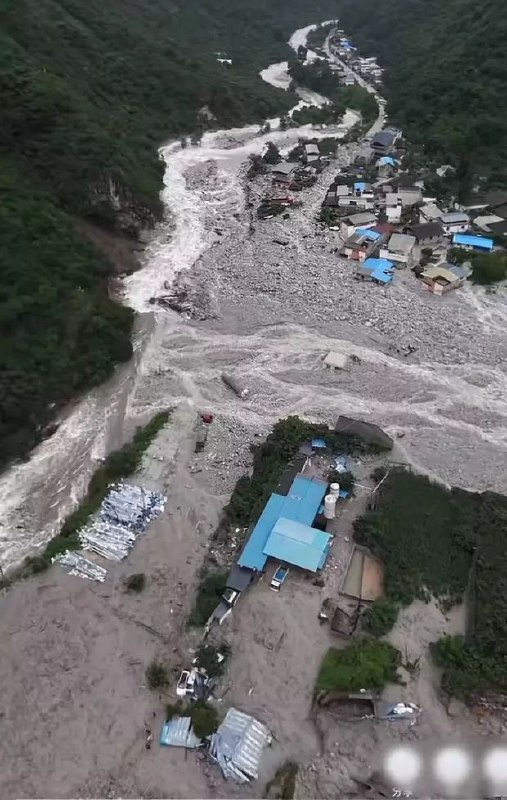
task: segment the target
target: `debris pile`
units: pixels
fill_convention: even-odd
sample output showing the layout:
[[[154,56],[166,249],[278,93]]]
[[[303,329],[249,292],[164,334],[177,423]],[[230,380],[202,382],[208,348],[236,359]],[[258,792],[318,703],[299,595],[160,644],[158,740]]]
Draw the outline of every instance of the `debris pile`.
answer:
[[[209,756],[218,763],[226,779],[232,778],[239,783],[245,783],[258,778],[258,769],[263,749],[272,742],[272,735],[267,727],[252,717],[234,708],[230,708],[216,733],[210,737]]]
[[[107,573],[106,569],[90,561],[83,556],[76,552],[71,551],[67,551],[58,555],[51,560],[58,563],[63,567],[67,569],[69,575],[81,577],[90,580],[94,580],[100,582],[104,582]]]
[[[139,486],[122,483],[112,487],[102,504],[98,519],[93,521],[79,532],[79,537],[84,550],[91,551],[109,560],[119,561],[125,558],[134,545],[137,536],[143,533],[154,518],[163,511],[165,499],[160,493],[145,489]]]

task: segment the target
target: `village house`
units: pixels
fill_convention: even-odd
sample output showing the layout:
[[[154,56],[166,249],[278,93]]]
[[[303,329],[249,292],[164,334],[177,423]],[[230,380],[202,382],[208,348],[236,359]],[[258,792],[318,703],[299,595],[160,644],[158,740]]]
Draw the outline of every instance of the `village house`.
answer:
[[[413,254],[416,241],[414,237],[410,235],[399,233],[393,233],[389,239],[388,243],[380,248],[380,258],[386,259],[392,262],[398,268],[411,265],[413,261]]]
[[[470,234],[454,234],[452,240],[452,246],[475,252],[488,253],[492,251],[494,246],[494,243],[492,239]]]
[[[471,272],[470,268],[464,265],[461,266],[443,263],[439,265],[427,267],[422,273],[420,277],[426,289],[436,295],[441,295],[452,289],[462,286]]]
[[[317,144],[312,143],[304,144],[304,149],[305,155],[304,157],[307,164],[313,164],[319,161],[320,157],[320,152]]]
[[[465,212],[452,212],[448,213],[441,213],[439,220],[444,230],[446,235],[450,235],[467,231],[470,225],[470,218]]]
[[[438,222],[430,222],[426,223],[408,226],[405,230],[405,232],[413,236],[418,246],[422,248],[436,247],[443,242],[444,236],[444,230]]]
[[[340,231],[343,238],[347,239],[359,229],[363,228],[366,229],[375,225],[377,221],[376,216],[371,212],[365,212],[363,213],[353,214],[343,218],[340,222]]]
[[[441,216],[444,212],[434,203],[429,203],[422,206],[419,210],[419,219],[421,223],[424,223],[438,221],[440,220]]]
[[[505,221],[500,217],[494,214],[488,214],[481,216],[479,216],[473,219],[473,227],[478,229],[486,233],[493,232],[492,225],[496,225],[498,223],[505,223]]]
[[[386,285],[392,281],[394,267],[393,263],[385,259],[379,258],[367,258],[357,269],[356,276],[364,280],[368,280],[382,285]]]
[[[339,254],[351,260],[358,261],[363,261],[371,255],[384,237],[379,233],[370,229],[359,229],[348,238]]]
[[[401,137],[401,132],[394,129],[387,128],[375,134],[371,142],[371,148],[375,154],[380,156],[389,155],[394,151],[396,143]]]

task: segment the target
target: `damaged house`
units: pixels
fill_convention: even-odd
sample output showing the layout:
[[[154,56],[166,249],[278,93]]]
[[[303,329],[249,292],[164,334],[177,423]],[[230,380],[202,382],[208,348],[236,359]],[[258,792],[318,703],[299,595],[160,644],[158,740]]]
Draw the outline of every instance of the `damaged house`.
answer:
[[[380,258],[389,259],[397,268],[410,266],[413,262],[414,258],[415,237],[407,234],[393,233],[389,239],[388,243],[382,246],[380,250]]]
[[[363,261],[371,255],[372,255],[376,248],[385,238],[379,233],[370,229],[359,229],[348,238],[339,254],[353,261]]]

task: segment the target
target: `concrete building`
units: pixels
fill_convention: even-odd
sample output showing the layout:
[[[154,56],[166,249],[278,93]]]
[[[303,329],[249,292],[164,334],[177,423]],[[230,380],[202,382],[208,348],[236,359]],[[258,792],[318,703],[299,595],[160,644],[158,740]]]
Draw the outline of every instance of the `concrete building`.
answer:
[[[405,231],[413,236],[420,247],[435,247],[443,241],[444,234],[444,230],[439,222],[429,222],[421,224],[408,226]]]
[[[439,221],[441,217],[444,212],[434,203],[429,203],[422,206],[419,210],[419,219],[422,224],[430,222]]]
[[[381,156],[385,155],[389,155],[394,151],[396,143],[401,137],[401,132],[395,129],[387,128],[375,134],[371,142],[371,148],[376,154]]]
[[[469,215],[463,212],[451,212],[449,213],[441,213],[439,220],[444,230],[446,235],[452,235],[452,234],[465,232],[469,229],[470,223],[470,219]]]
[[[387,244],[382,246],[380,250],[380,258],[388,259],[389,261],[393,262],[396,267],[406,267],[412,264],[413,258],[413,254],[416,242],[413,236],[407,234],[393,233]]]
[[[367,229],[359,229],[350,236],[345,243],[339,255],[342,255],[353,261],[364,261],[368,256],[372,254],[377,246],[384,238],[380,233]]]
[[[371,212],[366,212],[349,215],[340,221],[340,232],[344,239],[348,239],[353,233],[359,229],[365,228],[363,229],[369,228],[375,225],[377,221],[375,214]]]
[[[420,277],[427,290],[439,296],[452,289],[462,286],[470,273],[470,269],[464,266],[460,266],[443,263],[439,265],[427,267],[423,272]]]

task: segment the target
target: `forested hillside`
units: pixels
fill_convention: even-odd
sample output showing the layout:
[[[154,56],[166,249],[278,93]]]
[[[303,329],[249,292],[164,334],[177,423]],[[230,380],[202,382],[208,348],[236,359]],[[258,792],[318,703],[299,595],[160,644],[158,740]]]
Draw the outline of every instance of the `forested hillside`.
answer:
[[[111,267],[75,229],[76,218],[85,218],[105,228],[120,230],[134,236],[160,214],[158,194],[163,176],[156,148],[164,139],[198,130],[198,111],[205,105],[217,119],[215,124],[224,126],[263,119],[291,104],[291,97],[264,84],[256,72],[274,59],[288,57],[287,39],[294,28],[329,16],[336,3],[331,0],[259,0],[255,4],[242,0],[3,0],[0,33],[0,257],[2,268],[0,302],[0,464],[30,449],[58,403],[105,379],[115,363],[130,357],[131,314],[107,299],[106,284]],[[217,63],[216,51],[225,52],[234,60],[230,68]]]
[[[492,184],[503,185],[507,180],[507,103],[505,91],[507,80],[507,59],[505,53],[507,38],[507,18],[504,0],[384,0],[339,0],[339,13],[341,25],[359,47],[362,55],[376,55],[382,66],[387,67],[386,86],[389,113],[393,120],[400,123],[411,141],[426,145],[428,152],[458,166],[462,173],[471,178],[486,175]]]

